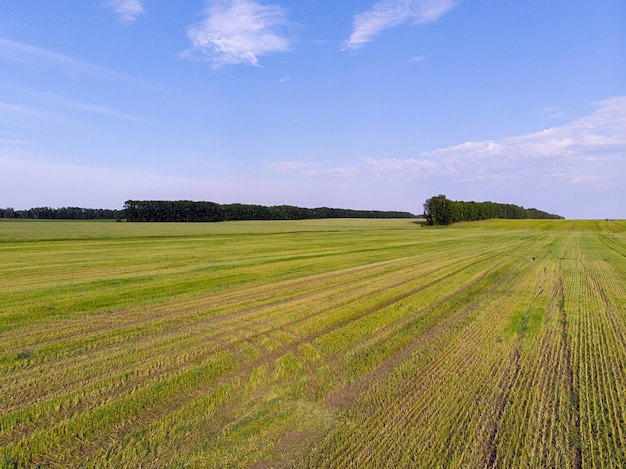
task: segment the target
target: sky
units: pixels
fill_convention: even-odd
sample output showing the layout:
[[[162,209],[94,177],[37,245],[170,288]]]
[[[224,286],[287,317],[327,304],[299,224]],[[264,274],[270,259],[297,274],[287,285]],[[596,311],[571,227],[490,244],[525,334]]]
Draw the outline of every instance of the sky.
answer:
[[[569,218],[626,218],[626,3],[622,0],[527,0],[522,2],[471,0],[70,0],[0,1],[0,207],[18,208],[71,206],[120,209],[126,200],[197,200],[230,203],[407,211],[420,215],[425,199],[441,193],[454,200],[490,201],[532,207]]]

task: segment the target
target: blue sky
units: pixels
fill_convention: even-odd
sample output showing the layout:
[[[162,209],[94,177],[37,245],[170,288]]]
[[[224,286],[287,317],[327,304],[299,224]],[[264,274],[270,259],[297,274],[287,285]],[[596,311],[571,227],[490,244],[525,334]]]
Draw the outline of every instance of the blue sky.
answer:
[[[509,2],[474,0],[189,0],[180,3],[168,0],[33,0],[0,2],[0,207],[69,206],[121,208],[126,199],[181,199],[271,205],[325,206],[359,209],[402,210],[420,214],[425,198],[442,193],[455,200],[492,201],[534,207],[571,218],[626,218],[626,3],[622,0],[565,0]]]

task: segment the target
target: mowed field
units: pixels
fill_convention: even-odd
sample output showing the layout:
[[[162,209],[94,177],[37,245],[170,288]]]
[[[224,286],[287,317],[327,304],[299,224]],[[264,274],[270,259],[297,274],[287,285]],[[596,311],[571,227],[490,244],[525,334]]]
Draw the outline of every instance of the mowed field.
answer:
[[[276,222],[232,222],[213,224],[137,224],[108,222],[0,221],[0,467],[68,468],[301,467],[340,468],[389,467],[503,467],[614,468],[626,466],[626,221],[496,220],[429,229],[409,220],[313,220]]]

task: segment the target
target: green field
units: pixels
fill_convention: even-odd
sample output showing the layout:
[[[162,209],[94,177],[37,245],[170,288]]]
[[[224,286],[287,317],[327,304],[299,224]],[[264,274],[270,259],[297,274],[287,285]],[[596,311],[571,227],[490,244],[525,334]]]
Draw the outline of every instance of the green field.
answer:
[[[495,220],[428,229],[410,220],[338,220],[235,222],[208,224],[141,224],[108,222],[0,221],[0,467],[96,468],[271,467],[488,467],[624,468],[626,457],[626,221]]]

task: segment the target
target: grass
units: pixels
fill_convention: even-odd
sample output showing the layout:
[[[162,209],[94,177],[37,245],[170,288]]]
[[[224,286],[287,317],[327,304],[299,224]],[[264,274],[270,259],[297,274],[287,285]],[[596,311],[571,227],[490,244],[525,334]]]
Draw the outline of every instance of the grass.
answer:
[[[136,224],[105,222],[0,221],[0,467],[528,467],[619,467],[626,458],[626,227],[625,221],[494,220],[429,229],[408,220],[338,220],[283,222],[233,222],[214,224]]]

